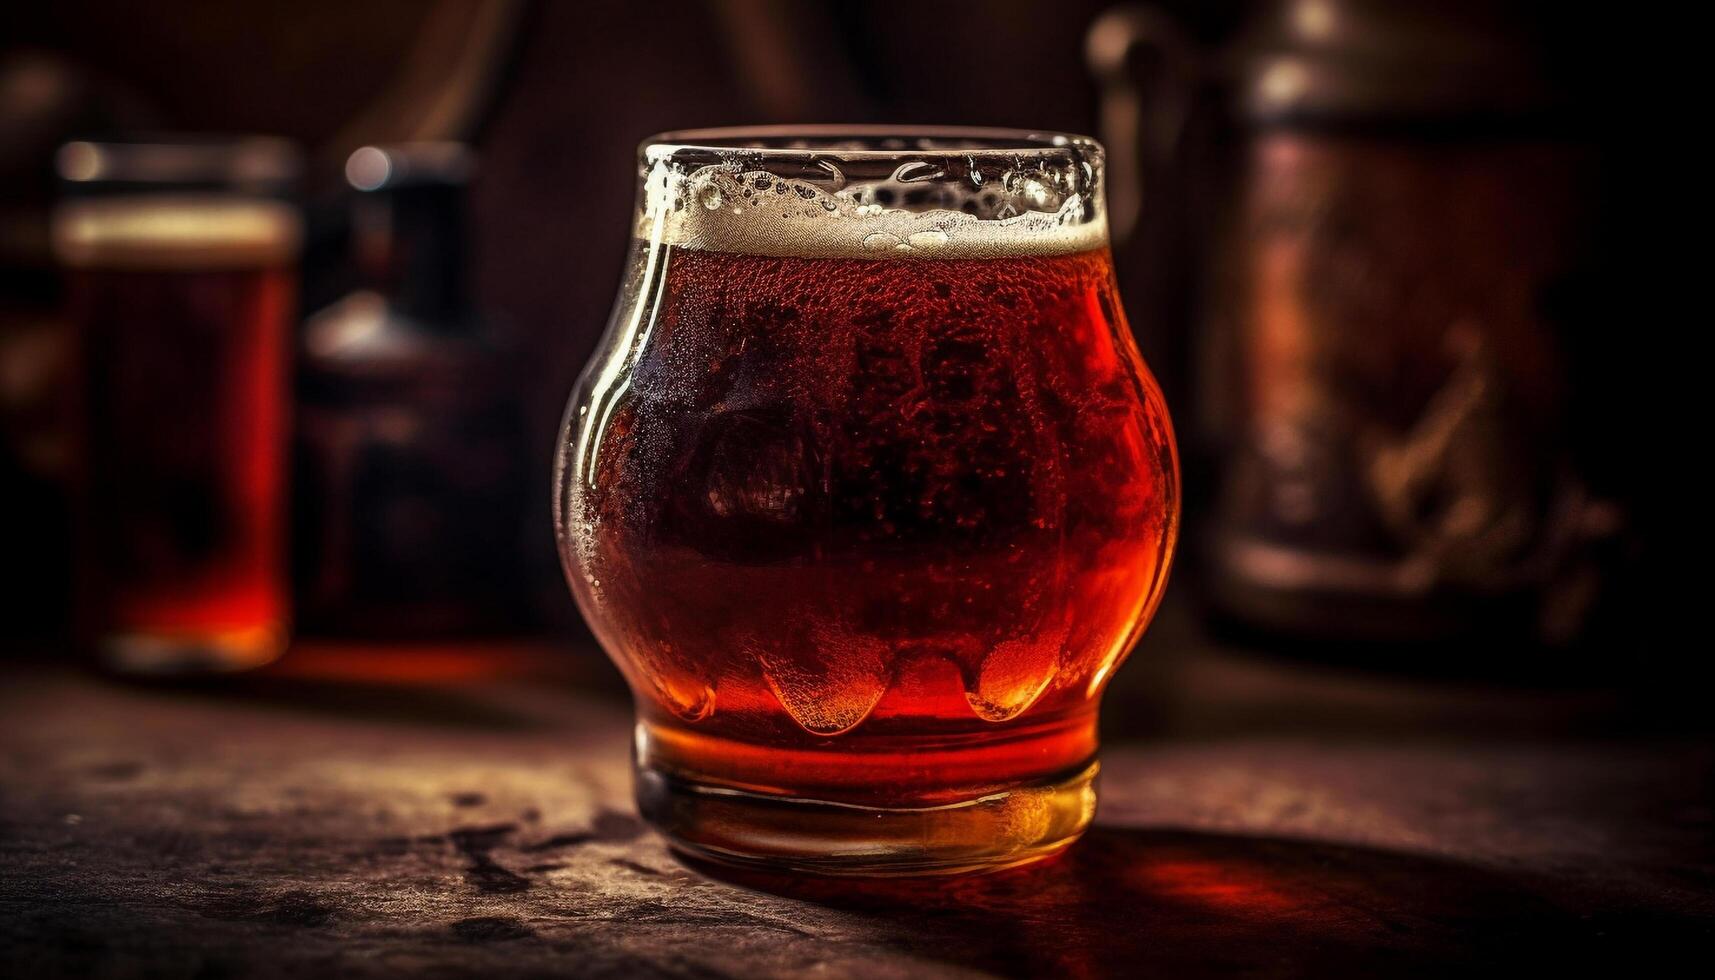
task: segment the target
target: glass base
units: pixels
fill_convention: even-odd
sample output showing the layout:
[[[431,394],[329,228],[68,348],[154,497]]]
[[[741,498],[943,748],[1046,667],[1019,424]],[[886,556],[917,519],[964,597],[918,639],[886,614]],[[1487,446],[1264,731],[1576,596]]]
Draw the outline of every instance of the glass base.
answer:
[[[754,793],[695,781],[647,766],[636,770],[636,793],[640,814],[666,836],[671,846],[696,858],[744,868],[853,876],[902,876],[959,874],[1000,870],[1048,857],[1066,848],[1084,832],[1094,815],[1096,796],[1094,782],[1100,764],[1095,762],[1064,776],[1022,785],[967,801],[922,808],[884,808]]]
[[[288,633],[281,625],[266,626],[218,631],[158,633],[148,632],[112,633],[98,640],[96,651],[102,667],[119,674],[143,677],[187,677],[232,673],[258,668],[276,660],[285,650]]]

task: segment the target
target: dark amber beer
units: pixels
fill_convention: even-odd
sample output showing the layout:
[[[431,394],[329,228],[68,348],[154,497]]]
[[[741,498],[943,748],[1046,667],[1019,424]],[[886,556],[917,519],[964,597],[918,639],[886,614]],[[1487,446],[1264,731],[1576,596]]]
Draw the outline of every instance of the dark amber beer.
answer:
[[[264,663],[278,655],[286,639],[287,613],[284,560],[286,389],[299,219],[286,205],[245,195],[183,192],[102,195],[73,199],[56,216],[56,246],[67,269],[69,301],[77,332],[79,615],[86,640],[105,665],[124,672],[167,673],[234,670]]]
[[[1099,212],[1067,218],[1084,200],[1048,200],[1054,211],[1010,221],[942,207],[909,212],[768,172],[721,165],[663,181],[657,223],[647,213],[605,359],[597,358],[574,400],[561,453],[561,550],[584,611],[638,694],[639,803],[678,845],[714,858],[867,873],[958,870],[1014,863],[1064,847],[1089,821],[1099,691],[1149,619],[1167,577],[1178,517],[1176,456],[1168,416],[1121,313]],[[978,191],[987,177],[974,157],[962,179]]]

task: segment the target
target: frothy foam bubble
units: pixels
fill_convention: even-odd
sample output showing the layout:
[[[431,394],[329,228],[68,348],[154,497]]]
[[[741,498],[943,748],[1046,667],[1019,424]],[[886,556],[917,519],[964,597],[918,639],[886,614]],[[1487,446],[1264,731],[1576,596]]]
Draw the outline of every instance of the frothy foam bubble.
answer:
[[[1022,169],[1005,174],[999,187],[954,188],[945,183],[928,184],[913,168],[934,167],[922,161],[906,164],[888,181],[859,184],[830,191],[810,182],[715,163],[686,173],[659,159],[649,172],[637,234],[642,240],[687,248],[769,256],[868,258],[980,258],[1084,252],[1107,245],[1107,225],[1100,199],[1089,188],[1070,190],[1051,172]],[[915,211],[890,205],[915,193],[935,205]]]

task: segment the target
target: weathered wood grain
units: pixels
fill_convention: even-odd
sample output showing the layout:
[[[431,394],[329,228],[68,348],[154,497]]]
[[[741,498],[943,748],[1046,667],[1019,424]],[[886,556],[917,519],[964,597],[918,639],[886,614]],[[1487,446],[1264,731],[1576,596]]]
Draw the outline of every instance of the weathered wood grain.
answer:
[[[358,669],[319,681],[294,672],[205,688],[145,688],[106,683],[65,668],[11,668],[0,676],[0,976],[437,976],[748,977],[1418,975],[1644,964],[1688,953],[1706,962],[1715,922],[1715,754],[1697,731],[1597,735],[1566,719],[1565,698],[1533,724],[1481,727],[1469,696],[1437,702],[1407,686],[1271,681],[1275,666],[1200,667],[1172,704],[1118,690],[1112,712],[1152,711],[1156,720],[1109,739],[1098,827],[1072,852],[1046,866],[973,879],[871,883],[709,875],[679,863],[632,815],[627,779],[629,706],[564,679],[535,678],[525,669],[397,684]],[[1531,698],[1517,692],[1494,714],[1515,719]]]

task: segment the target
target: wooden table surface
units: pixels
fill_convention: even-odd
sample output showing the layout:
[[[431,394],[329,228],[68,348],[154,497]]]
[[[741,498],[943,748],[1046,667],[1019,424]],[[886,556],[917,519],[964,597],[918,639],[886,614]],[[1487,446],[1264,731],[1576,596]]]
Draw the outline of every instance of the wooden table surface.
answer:
[[[1190,641],[1182,621],[1125,668],[1105,704],[1102,802],[1095,829],[1065,856],[1038,867],[973,878],[885,883],[716,877],[682,864],[633,817],[628,784],[629,709],[594,651],[520,644],[387,650],[309,643],[273,670],[225,683],[178,687],[123,685],[41,658],[0,667],[0,976],[354,976],[835,977],[992,976],[1391,976],[1584,968],[1705,975],[1715,956],[1715,755],[1702,720],[1597,691],[1486,687],[1356,673],[1239,655]]]

